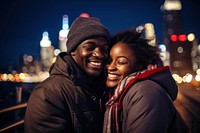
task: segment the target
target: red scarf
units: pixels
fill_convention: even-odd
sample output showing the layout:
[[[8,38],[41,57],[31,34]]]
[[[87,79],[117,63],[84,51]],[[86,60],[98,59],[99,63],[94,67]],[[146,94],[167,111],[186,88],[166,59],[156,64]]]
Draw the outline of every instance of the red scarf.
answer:
[[[169,70],[169,67],[167,66],[159,68],[152,67],[149,67],[145,70],[141,72],[136,72],[129,75],[122,80],[118,85],[115,90],[114,94],[109,100],[106,104],[106,110],[104,118],[104,124],[103,133],[121,133],[122,131],[122,123],[120,119],[120,115],[122,111],[122,102],[124,97],[133,84],[139,81],[146,79],[155,74],[166,70]]]

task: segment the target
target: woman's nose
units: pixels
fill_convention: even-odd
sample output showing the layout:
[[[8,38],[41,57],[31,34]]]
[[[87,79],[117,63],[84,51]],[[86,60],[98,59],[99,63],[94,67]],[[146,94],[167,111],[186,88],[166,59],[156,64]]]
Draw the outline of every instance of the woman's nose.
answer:
[[[111,71],[111,70],[115,70],[116,69],[115,64],[113,61],[112,62],[106,65],[107,69]]]

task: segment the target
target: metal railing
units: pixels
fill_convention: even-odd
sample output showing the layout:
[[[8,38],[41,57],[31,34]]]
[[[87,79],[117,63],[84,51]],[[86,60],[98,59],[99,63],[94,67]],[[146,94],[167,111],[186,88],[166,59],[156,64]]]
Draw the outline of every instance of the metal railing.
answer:
[[[7,112],[16,110],[20,109],[25,108],[27,107],[27,103],[22,103],[24,104],[21,104],[13,106],[0,110],[0,115],[2,113],[6,113]],[[20,120],[16,121],[18,122],[12,122],[7,126],[4,127],[0,129],[0,132],[3,132],[13,128],[22,124],[24,124],[24,119]]]
[[[27,103],[22,103],[24,104],[21,104],[13,106],[0,110],[0,113],[2,113],[15,110],[20,109],[26,107],[27,107]]]
[[[3,124],[0,128],[0,132],[4,132],[17,129],[16,127],[20,126],[24,124],[24,116],[19,117],[19,113],[25,113],[22,111],[27,107],[27,103],[26,99],[24,102],[22,99],[22,92],[24,91],[31,91],[27,94],[29,94],[34,87],[37,83],[9,83],[7,84],[11,84],[16,87],[12,88],[15,89],[15,96],[14,94],[15,98],[14,101],[16,105],[11,105],[13,106],[6,107],[0,110],[0,115],[4,116],[8,117],[7,116],[9,113],[14,114],[14,118],[11,118],[11,120],[6,121],[5,124]],[[31,85],[31,87],[27,90],[27,84]],[[24,115],[26,114],[22,114]]]

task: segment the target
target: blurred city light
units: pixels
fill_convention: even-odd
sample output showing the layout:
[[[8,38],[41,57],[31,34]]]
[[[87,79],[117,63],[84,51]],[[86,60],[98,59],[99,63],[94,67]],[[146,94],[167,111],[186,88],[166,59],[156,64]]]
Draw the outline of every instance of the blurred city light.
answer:
[[[195,78],[196,81],[200,81],[200,75],[196,75]]]
[[[161,7],[165,10],[181,10],[182,9],[181,2],[177,0],[166,0],[164,3],[164,7]]]
[[[187,36],[184,34],[182,34],[178,36],[179,41],[183,41],[182,42],[187,40]]]
[[[80,16],[81,17],[89,18],[91,16],[87,13],[81,13]]]
[[[170,40],[174,42],[178,40],[178,36],[176,35],[171,35],[170,39],[172,39]]]
[[[49,39],[49,35],[47,31],[46,31],[44,32],[43,32],[42,36],[42,40],[40,42],[40,46],[43,47],[49,47],[51,45],[51,41]]]
[[[187,37],[188,41],[192,42],[195,38],[195,35],[192,33],[190,33],[190,35],[189,33]]]
[[[160,44],[159,47],[162,52],[165,52],[166,50],[166,46],[164,44]]]
[[[62,51],[59,49],[55,49],[54,51],[54,55],[56,56]]]

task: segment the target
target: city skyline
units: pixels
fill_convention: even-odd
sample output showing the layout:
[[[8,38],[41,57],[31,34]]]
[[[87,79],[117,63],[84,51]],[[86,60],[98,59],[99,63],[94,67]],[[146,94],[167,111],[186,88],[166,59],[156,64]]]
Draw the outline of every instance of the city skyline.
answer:
[[[19,2],[13,2],[11,5],[9,2],[3,3],[4,7],[1,8],[3,15],[0,24],[1,37],[0,44],[1,61],[0,66],[1,68],[10,65],[19,65],[20,56],[24,54],[29,54],[33,55],[35,59],[40,59],[40,43],[39,43],[42,38],[42,33],[46,30],[49,34],[49,36],[53,46],[58,49],[59,42],[58,37],[59,31],[62,27],[62,16],[66,14],[69,16],[69,24],[71,25],[72,21],[81,14],[85,12],[93,16],[100,18],[103,24],[109,28],[112,34],[116,33],[117,31],[147,23],[153,23],[155,28],[156,35],[159,43],[163,43],[163,13],[160,8],[163,3],[164,5],[164,0],[157,0],[152,3],[144,4],[144,1],[130,1],[128,0],[124,2],[114,1],[106,2],[100,1],[93,1],[90,3],[86,1],[78,1],[68,2],[61,0],[60,3],[51,1],[46,1],[46,3],[43,1],[26,1],[22,0]],[[185,34],[194,33],[199,40],[200,33],[199,29],[200,29],[198,16],[194,17],[197,13],[197,0],[194,0],[192,4],[191,2],[186,0],[187,1],[182,2],[182,10],[183,30]]]

